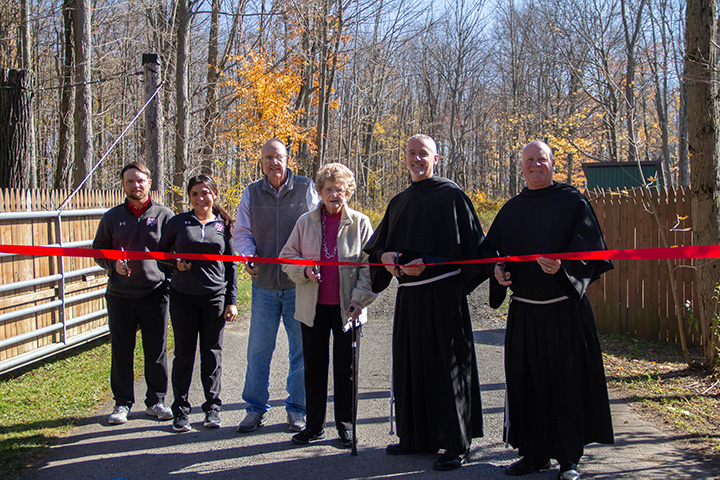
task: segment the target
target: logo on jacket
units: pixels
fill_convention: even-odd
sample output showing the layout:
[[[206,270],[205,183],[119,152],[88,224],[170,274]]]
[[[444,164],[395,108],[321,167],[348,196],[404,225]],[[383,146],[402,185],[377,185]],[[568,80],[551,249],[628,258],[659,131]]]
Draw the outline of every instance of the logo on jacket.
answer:
[[[158,224],[158,221],[156,217],[148,217],[146,221],[146,225],[149,226],[154,226]]]
[[[122,222],[119,222],[118,226],[126,226],[126,222],[124,221],[120,221]]]
[[[225,225],[221,223],[217,222],[216,222],[213,224],[218,233],[220,233],[224,232],[225,228]]]

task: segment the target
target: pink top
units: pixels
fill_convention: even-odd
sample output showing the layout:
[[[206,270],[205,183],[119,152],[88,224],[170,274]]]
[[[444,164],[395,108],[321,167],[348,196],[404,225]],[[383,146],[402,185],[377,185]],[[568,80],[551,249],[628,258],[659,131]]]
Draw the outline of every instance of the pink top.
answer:
[[[323,207],[321,214],[322,232],[322,241],[320,257],[322,261],[338,261],[337,241],[338,235],[338,230],[341,218],[341,212],[330,216]],[[321,282],[319,285],[318,304],[325,305],[340,305],[339,266],[320,266]]]

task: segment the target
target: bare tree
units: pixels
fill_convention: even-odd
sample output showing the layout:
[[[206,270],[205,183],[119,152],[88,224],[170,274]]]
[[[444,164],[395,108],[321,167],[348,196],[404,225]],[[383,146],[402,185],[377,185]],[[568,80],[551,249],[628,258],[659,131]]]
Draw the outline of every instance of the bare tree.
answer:
[[[54,173],[53,188],[58,189],[69,187],[69,176],[72,164],[71,160],[73,151],[73,138],[72,119],[74,107],[74,98],[72,85],[73,81],[74,55],[74,39],[72,14],[76,0],[63,0],[62,8],[63,26],[63,61],[60,80],[60,94],[58,116],[58,153]]]
[[[501,144],[497,146],[503,171],[502,176],[506,195],[513,196],[519,191],[518,174],[516,169],[518,144],[521,131],[522,101],[526,94],[526,83],[524,67],[529,63],[526,57],[527,43],[522,31],[526,28],[525,22],[529,19],[522,18],[522,14],[515,4],[514,0],[507,0],[502,6],[498,20],[496,36],[499,47],[496,59],[500,78],[499,82],[500,108],[505,119],[501,134],[497,138]]]
[[[462,163],[468,158],[465,149],[466,135],[470,133],[473,104],[469,102],[479,74],[483,58],[482,51],[485,43],[481,35],[486,22],[484,10],[484,0],[458,0],[448,4],[446,13],[440,23],[439,34],[440,42],[429,52],[433,59],[431,63],[436,67],[436,74],[441,80],[446,96],[447,139],[448,143],[447,160],[448,166],[446,175],[466,188],[465,180],[459,178],[462,168]]]
[[[669,7],[668,3],[663,0],[654,5],[649,5],[649,12],[652,23],[652,42],[648,54],[648,65],[652,74],[655,91],[655,105],[661,136],[662,159],[663,177],[666,185],[673,186],[672,161],[670,150],[670,109],[669,105],[671,98],[669,83],[669,63],[671,47],[667,39],[672,37],[671,26],[668,19]]]
[[[215,132],[213,126],[218,111],[217,96],[217,86],[219,74],[218,57],[218,40],[219,20],[220,0],[212,0],[211,11],[211,21],[209,33],[208,53],[207,92],[205,112],[204,133],[204,142],[201,149],[201,154],[202,160],[201,169],[202,173],[212,174],[213,158],[215,143]]]
[[[175,92],[176,98],[175,112],[176,116],[175,129],[175,148],[173,180],[174,193],[173,198],[173,204],[176,211],[181,211],[184,206],[184,189],[187,178],[188,159],[190,103],[189,92],[189,78],[190,74],[189,67],[190,31],[192,13],[191,8],[192,2],[188,0],[179,0],[177,12],[177,31]]]
[[[35,129],[35,106],[33,100],[34,95],[30,93],[28,113],[29,114],[28,123],[28,159],[25,168],[29,169],[29,188],[37,188],[36,146]],[[31,49],[32,45],[30,31],[30,9],[29,0],[22,0],[21,7],[21,20],[22,68],[30,72],[34,71],[31,57]],[[31,75],[32,82],[29,87],[34,90],[35,75]]]
[[[626,111],[626,119],[628,142],[628,161],[633,162],[637,160],[638,143],[636,127],[636,106],[637,100],[635,91],[636,85],[636,48],[641,29],[645,0],[640,0],[639,4],[634,12],[628,12],[629,9],[628,0],[620,0],[624,36],[627,60],[626,63],[626,74],[624,91],[624,95]],[[630,14],[634,14],[630,19]]]
[[[226,70],[231,53],[235,46],[235,42],[240,24],[240,20],[247,4],[247,0],[242,0],[238,2],[236,10],[223,52],[219,54],[219,34],[220,0],[212,0],[212,6],[208,45],[207,92],[205,106],[205,112],[203,129],[203,142],[201,150],[202,164],[201,170],[205,173],[212,173],[212,167],[215,163],[214,154],[217,134],[216,125],[220,112],[220,101],[218,93],[220,74]]]
[[[92,56],[91,27],[91,0],[75,0],[74,20],[75,50],[75,107],[75,153],[74,186],[77,187],[89,174],[92,168],[94,150],[93,141],[92,94],[90,82],[91,78],[91,60]],[[87,189],[92,188],[92,177],[83,186]]]

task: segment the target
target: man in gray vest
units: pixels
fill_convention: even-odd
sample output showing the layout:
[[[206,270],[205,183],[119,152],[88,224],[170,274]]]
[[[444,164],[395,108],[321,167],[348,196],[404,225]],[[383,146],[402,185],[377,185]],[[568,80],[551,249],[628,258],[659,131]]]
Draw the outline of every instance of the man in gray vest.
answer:
[[[305,396],[303,355],[300,323],[294,319],[295,301],[295,285],[281,269],[281,265],[247,262],[245,269],[252,279],[252,295],[251,320],[247,351],[247,368],[242,398],[248,404],[246,416],[238,426],[238,432],[244,433],[251,432],[264,425],[269,407],[269,377],[271,361],[281,318],[285,329],[289,344],[289,371],[286,384],[288,396],[285,401],[289,431],[298,432],[305,428]],[[287,167],[288,157],[285,145],[277,139],[271,139],[264,144],[261,150],[261,165],[265,175],[261,179],[250,184],[244,192],[238,210],[233,237],[236,250],[239,255],[277,258],[299,217],[306,212],[315,208],[320,200],[312,180],[292,173]]]

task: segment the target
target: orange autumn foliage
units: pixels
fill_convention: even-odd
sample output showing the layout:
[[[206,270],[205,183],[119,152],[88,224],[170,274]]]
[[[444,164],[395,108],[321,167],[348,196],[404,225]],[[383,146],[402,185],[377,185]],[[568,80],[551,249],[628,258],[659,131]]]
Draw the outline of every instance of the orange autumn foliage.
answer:
[[[234,57],[238,64],[231,75],[223,75],[223,85],[232,88],[232,105],[224,120],[224,127],[220,135],[221,141],[232,142],[241,162],[252,163],[257,159],[260,148],[269,138],[278,138],[290,146],[291,152],[300,142],[307,142],[312,149],[313,129],[301,127],[298,120],[303,113],[302,109],[295,108],[301,77],[299,65],[288,63],[277,65],[271,56],[263,52],[249,50],[246,55]]]

